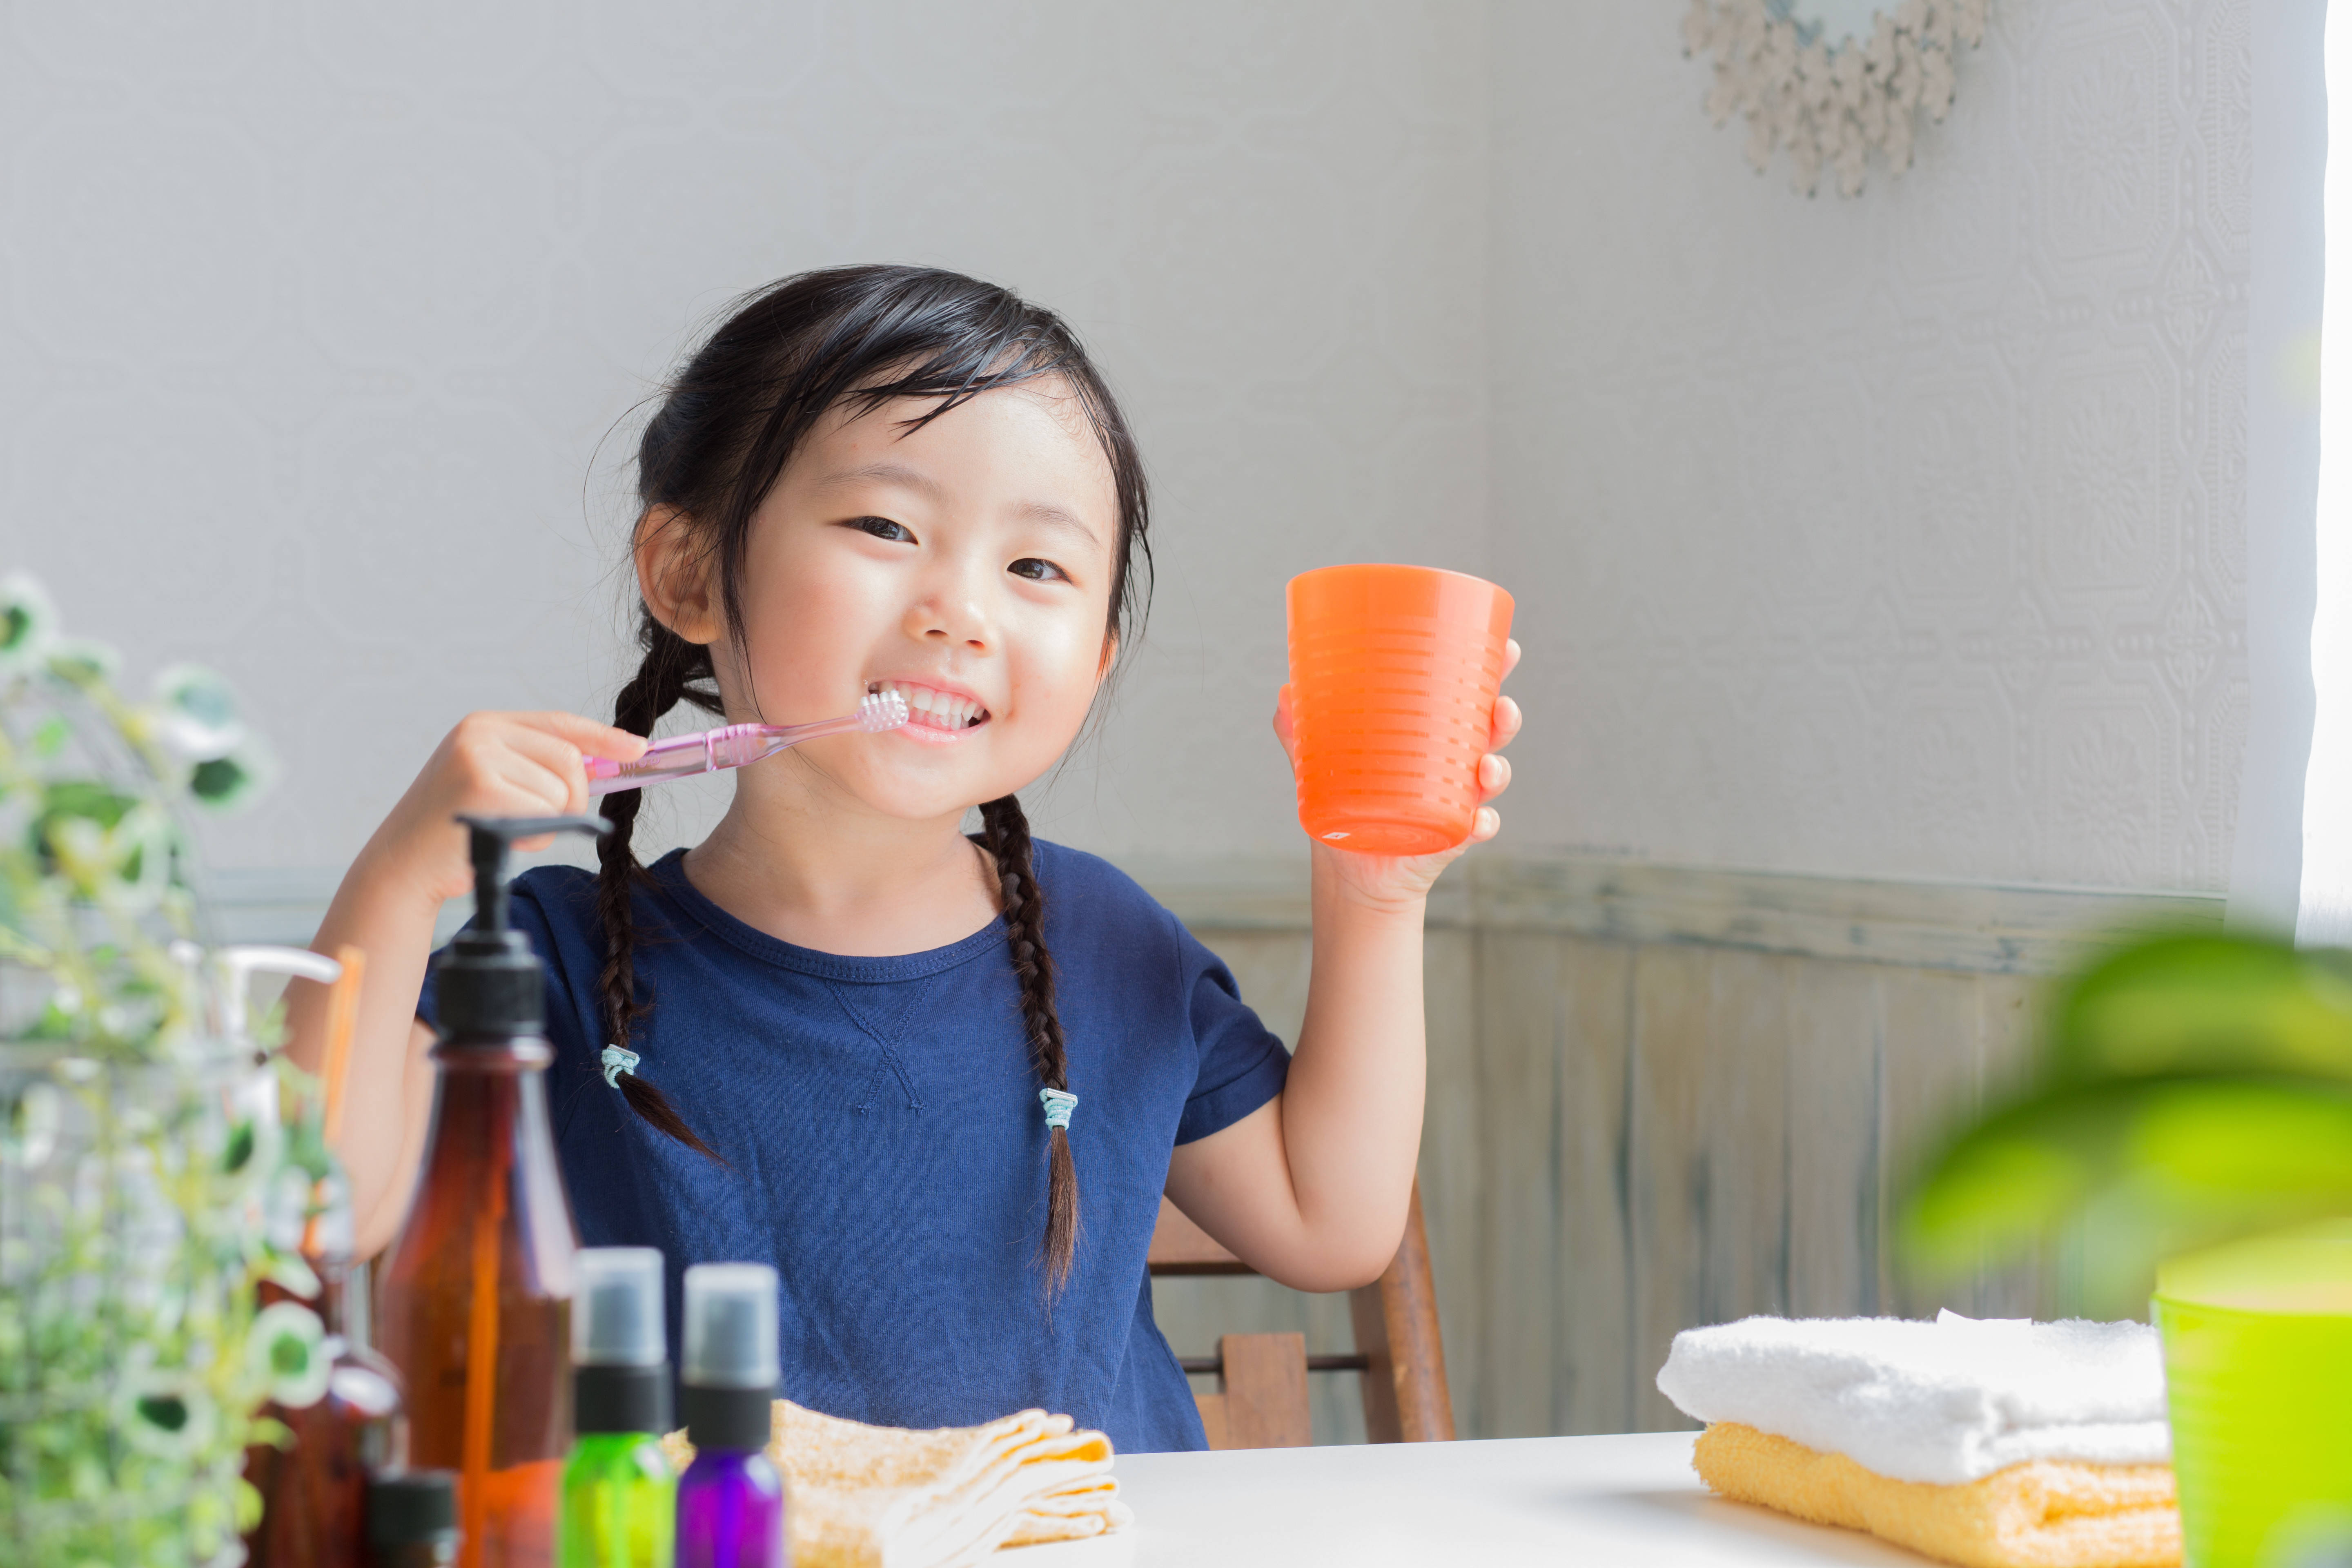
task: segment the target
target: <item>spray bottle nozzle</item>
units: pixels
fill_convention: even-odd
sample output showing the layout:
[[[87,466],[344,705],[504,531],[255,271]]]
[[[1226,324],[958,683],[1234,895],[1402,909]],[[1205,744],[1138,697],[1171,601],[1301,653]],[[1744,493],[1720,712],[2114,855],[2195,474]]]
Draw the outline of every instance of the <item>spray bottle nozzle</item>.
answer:
[[[446,1035],[535,1035],[544,1021],[543,970],[524,937],[510,929],[506,863],[516,841],[557,832],[580,832],[601,836],[609,831],[610,822],[600,816],[499,818],[461,816],[456,819],[468,829],[476,887],[476,918],[456,940],[438,968],[439,1022]]]

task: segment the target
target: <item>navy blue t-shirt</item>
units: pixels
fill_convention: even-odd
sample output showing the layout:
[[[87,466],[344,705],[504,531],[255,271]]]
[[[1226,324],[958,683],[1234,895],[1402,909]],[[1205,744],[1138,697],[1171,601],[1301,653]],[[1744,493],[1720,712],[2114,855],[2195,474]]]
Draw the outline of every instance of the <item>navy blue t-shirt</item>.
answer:
[[[784,1392],[812,1408],[856,1420],[916,1427],[976,1424],[1026,1406],[1068,1413],[1130,1452],[1206,1446],[1187,1380],[1153,1320],[1145,1260],[1172,1148],[1230,1126],[1279,1093],[1289,1059],[1240,997],[1229,970],[1133,881],[1097,857],[1040,842],[1034,850],[1076,1109],[1068,1129],[1081,1196],[1081,1234],[1069,1286],[1047,1309],[1038,1263],[1046,1199],[1047,1140],[1001,919],[952,946],[898,957],[841,957],[782,942],[733,918],[690,886],[679,850],[659,859],[635,898],[641,1076],[662,1089],[691,1127],[729,1162],[721,1166],[653,1130],[603,1079],[597,979],[604,951],[591,873],[567,866],[530,870],[514,882],[513,920],[549,965],[549,1090],[558,1153],[583,1243],[658,1247],[667,1261],[672,1365],[677,1365],[681,1270],[704,1261],[768,1261],[780,1270]],[[432,1018],[435,985],[428,977],[418,1012]]]

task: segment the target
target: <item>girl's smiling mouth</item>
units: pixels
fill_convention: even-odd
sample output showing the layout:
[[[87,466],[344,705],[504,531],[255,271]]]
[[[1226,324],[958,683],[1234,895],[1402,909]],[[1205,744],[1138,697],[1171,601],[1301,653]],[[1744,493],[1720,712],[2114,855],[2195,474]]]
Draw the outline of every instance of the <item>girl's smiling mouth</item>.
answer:
[[[900,679],[883,679],[867,683],[868,694],[895,693],[902,697],[908,706],[908,721],[896,732],[921,742],[935,743],[946,742],[989,721],[991,712],[977,698],[958,690]]]

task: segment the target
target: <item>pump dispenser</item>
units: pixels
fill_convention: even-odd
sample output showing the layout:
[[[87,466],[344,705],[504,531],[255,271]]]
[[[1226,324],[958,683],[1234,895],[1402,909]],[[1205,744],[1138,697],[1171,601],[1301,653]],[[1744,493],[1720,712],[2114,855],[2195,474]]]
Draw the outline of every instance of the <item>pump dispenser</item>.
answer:
[[[785,1568],[784,1498],[781,1475],[765,1454],[779,1380],[778,1272],[763,1263],[719,1263],[693,1266],[685,1271],[680,1406],[695,1457],[680,1479],[677,1495],[677,1568]]]
[[[571,1437],[570,1314],[577,1240],[552,1142],[543,1074],[554,1053],[543,1037],[545,974],[526,937],[509,928],[507,859],[515,840],[558,832],[604,833],[604,818],[562,816],[519,819],[467,818],[476,884],[476,917],[440,959],[436,973],[440,1040],[432,1054],[440,1071],[419,1186],[383,1280],[381,1348],[406,1378],[412,1464],[457,1471],[460,1568],[551,1568],[561,1472]]]
[[[307,1190],[273,1187],[262,1205],[265,1228],[277,1247],[302,1258],[312,1273],[310,1284],[282,1274],[262,1280],[256,1294],[264,1310],[289,1301],[310,1308],[320,1321],[328,1375],[308,1404],[290,1406],[273,1399],[262,1413],[290,1434],[284,1446],[268,1440],[247,1447],[245,1472],[261,1503],[260,1517],[244,1537],[248,1568],[361,1568],[367,1560],[366,1511],[369,1470],[402,1462],[405,1440],[399,1379],[392,1366],[352,1332],[361,1313],[348,1311],[352,1224],[348,1190],[339,1163],[321,1140],[323,1112],[315,1106],[286,1109],[294,1162],[311,1173]],[[223,1037],[257,1057],[247,992],[253,973],[276,973],[343,986],[353,980],[338,961],[299,950],[238,945],[211,954],[219,978],[217,1006]],[[279,1124],[277,1076],[262,1074],[247,1105],[260,1125]]]
[[[667,1359],[663,1255],[651,1247],[583,1248],[577,1255],[578,1287],[572,1322],[576,1439],[563,1478],[558,1542],[560,1568],[672,1568],[676,1479],[659,1440],[670,1426],[670,1370]]]

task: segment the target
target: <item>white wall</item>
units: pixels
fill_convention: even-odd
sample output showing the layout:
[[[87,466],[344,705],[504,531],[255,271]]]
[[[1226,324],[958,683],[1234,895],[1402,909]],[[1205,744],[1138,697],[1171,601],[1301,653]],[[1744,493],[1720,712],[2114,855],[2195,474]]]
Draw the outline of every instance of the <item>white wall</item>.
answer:
[[[217,863],[321,868],[346,861],[445,729],[470,707],[606,705],[617,682],[626,429],[605,440],[708,315],[735,292],[804,267],[871,258],[940,263],[1008,282],[1070,315],[1128,400],[1158,485],[1160,595],[1115,723],[1060,779],[1048,830],[1108,848],[1294,847],[1286,773],[1264,722],[1283,668],[1280,584],[1304,567],[1372,555],[1485,570],[1483,9],[1406,3],[1098,6],[1085,0],[937,4],[432,4],[382,10],[216,0],[174,5],[9,7],[0,28],[0,561],[45,577],[74,629],[118,642],[137,671],[173,657],[207,660],[236,680],[288,764],[277,796],[214,836]],[[724,790],[702,784],[669,827],[686,832]]]
[[[289,763],[279,795],[215,836],[216,859],[257,868],[339,866],[456,715],[487,704],[603,705],[617,679],[625,416],[705,317],[734,291],[802,267],[862,258],[937,261],[1009,281],[1071,315],[1130,401],[1159,488],[1161,594],[1113,724],[1055,784],[1047,830],[1111,852],[1296,853],[1286,777],[1263,721],[1282,667],[1280,583],[1339,558],[1412,558],[1498,575],[1519,595],[1529,729],[1508,814],[1511,844],[1822,872],[2214,889],[2226,880],[2244,708],[2243,536],[2249,0],[1994,0],[1994,37],[1962,61],[1958,105],[1910,174],[1850,202],[1795,197],[1699,113],[1706,68],[1679,55],[1679,4],[1092,4],[443,5],[368,16],[217,0],[177,6],[13,8],[0,27],[0,558],[47,576],[78,627],[124,644],[135,666],[201,657],[241,683]],[[670,834],[689,833],[724,787],[671,792]]]
[[[1534,841],[1679,861],[1834,873],[2207,889],[2226,885],[2244,721],[2245,319],[2252,167],[2247,0],[1993,0],[1991,37],[1963,58],[1952,116],[1923,137],[1918,167],[1853,201],[1791,195],[1782,163],[1759,179],[1741,158],[1744,126],[1715,131],[1698,110],[1706,68],[1681,58],[1670,5],[1494,5],[1495,567],[1518,591],[1528,659],[1518,691],[1535,722],[1517,767],[1547,786],[1519,802],[1515,826]]]

